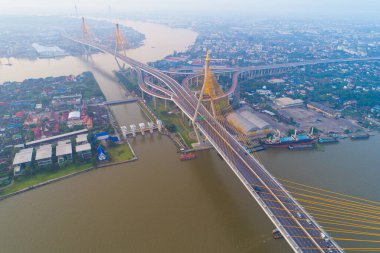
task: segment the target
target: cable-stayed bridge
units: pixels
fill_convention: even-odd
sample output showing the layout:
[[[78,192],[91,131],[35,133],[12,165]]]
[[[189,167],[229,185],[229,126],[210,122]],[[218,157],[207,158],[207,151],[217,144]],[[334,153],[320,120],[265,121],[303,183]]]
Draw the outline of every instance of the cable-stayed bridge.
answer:
[[[202,98],[201,94],[198,98],[191,92],[180,85],[176,80],[164,73],[148,65],[126,56],[124,49],[122,54],[117,46],[113,49],[88,39],[84,35],[82,39],[69,38],[73,41],[111,55],[135,69],[138,75],[139,86],[146,93],[152,96],[173,101],[189,119],[193,121],[194,130],[201,132],[223,158],[245,187],[283,236],[294,252],[321,252],[336,253],[344,251],[327,233],[289,192],[283,186],[277,179],[273,177],[257,159],[248,153],[245,148],[225,128],[200,102]],[[116,39],[116,45],[120,44],[120,33],[117,26]],[[283,66],[288,69],[291,66]],[[199,117],[203,120],[195,120]]]

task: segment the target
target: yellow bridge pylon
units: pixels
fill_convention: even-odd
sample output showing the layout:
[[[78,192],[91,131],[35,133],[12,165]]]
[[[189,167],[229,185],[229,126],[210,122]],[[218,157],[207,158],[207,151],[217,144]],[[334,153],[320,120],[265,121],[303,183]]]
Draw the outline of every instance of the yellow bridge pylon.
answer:
[[[206,107],[211,107],[211,111],[215,119],[218,116],[223,114],[230,109],[229,100],[228,102],[228,97],[221,97],[224,93],[217,80],[209,65],[210,59],[209,53],[207,53],[205,61],[204,82],[205,88],[204,86],[203,99],[206,104]]]
[[[90,40],[90,31],[88,26],[85,21],[84,17],[82,17],[82,33],[83,39],[87,41]]]
[[[117,51],[122,51],[124,56],[126,56],[126,42],[123,36],[118,23],[116,23],[115,36],[115,55]]]

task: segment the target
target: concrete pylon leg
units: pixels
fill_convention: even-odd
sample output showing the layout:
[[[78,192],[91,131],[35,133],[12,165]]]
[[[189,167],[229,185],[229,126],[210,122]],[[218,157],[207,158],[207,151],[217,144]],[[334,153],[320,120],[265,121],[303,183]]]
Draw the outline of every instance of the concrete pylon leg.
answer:
[[[157,101],[156,97],[153,97],[154,108],[156,111],[157,107]]]
[[[164,102],[165,110],[167,110],[167,100],[165,98]]]
[[[202,145],[203,143],[202,139],[201,139],[199,131],[196,126],[194,123],[193,128],[197,138],[197,143],[198,145]]]

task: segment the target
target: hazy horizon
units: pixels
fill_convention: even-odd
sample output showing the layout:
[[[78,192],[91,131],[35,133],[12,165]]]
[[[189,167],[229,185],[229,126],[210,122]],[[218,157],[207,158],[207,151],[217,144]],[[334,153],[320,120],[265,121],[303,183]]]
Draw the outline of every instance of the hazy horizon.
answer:
[[[112,13],[117,14],[128,12],[138,13],[151,12],[177,12],[177,14],[192,12],[195,13],[225,14],[244,13],[259,16],[266,16],[285,17],[300,16],[361,17],[379,17],[380,1],[372,0],[364,0],[360,1],[352,0],[321,0],[317,1],[313,0],[239,0],[232,1],[226,0],[211,0],[207,1],[197,0],[162,0],[158,1],[154,0],[141,0],[137,1],[127,0],[81,0],[65,2],[58,0],[0,0],[1,7],[0,11],[0,15],[23,15],[27,14],[38,15],[58,14],[69,15],[75,14],[75,5],[79,15],[88,14],[109,15],[109,6]]]

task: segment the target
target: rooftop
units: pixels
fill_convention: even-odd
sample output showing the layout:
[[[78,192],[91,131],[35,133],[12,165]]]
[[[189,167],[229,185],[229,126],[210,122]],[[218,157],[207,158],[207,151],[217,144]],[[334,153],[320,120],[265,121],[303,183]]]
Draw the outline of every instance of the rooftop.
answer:
[[[71,143],[66,143],[68,144],[61,144],[56,147],[56,156],[61,156],[68,155],[72,154],[72,147]]]
[[[300,99],[294,99],[287,97],[282,97],[284,98],[279,98],[275,100],[276,104],[282,107],[286,107],[298,105],[303,104],[304,101]]]
[[[82,135],[78,135],[76,138],[76,143],[78,143],[87,142],[88,140],[87,138],[88,134],[80,134]]]
[[[19,165],[25,163],[31,162],[32,160],[33,148],[26,148],[28,149],[23,149],[21,150],[17,153],[16,154],[14,158],[13,165]]]
[[[57,142],[57,144],[58,146],[67,144],[71,144],[71,140],[69,139],[65,140],[62,140]]]
[[[54,141],[63,138],[65,138],[79,134],[88,132],[88,129],[84,129],[80,130],[67,133],[60,135],[58,135],[47,138],[34,141],[25,143],[26,146],[34,146],[34,145],[46,142]]]
[[[88,143],[87,143],[80,145],[76,146],[76,152],[90,151],[91,149],[91,145]]]
[[[71,119],[80,119],[80,112],[78,111],[73,111],[69,113],[68,117],[69,121]]]
[[[324,111],[330,114],[335,114],[339,112],[337,111],[332,108],[326,106],[322,104],[314,102],[309,102],[308,105],[310,105],[314,107]]]
[[[260,129],[268,128],[271,126],[268,123],[256,115],[252,113],[249,111],[241,111],[239,114],[246,119],[252,123]]]
[[[37,161],[39,160],[48,159],[52,157],[52,146],[49,144],[41,146],[37,149],[36,155],[36,159]]]
[[[239,114],[234,112],[233,112],[227,115],[227,117],[228,122],[229,122],[238,130],[246,134],[248,134],[257,130],[258,130],[257,126]]]

